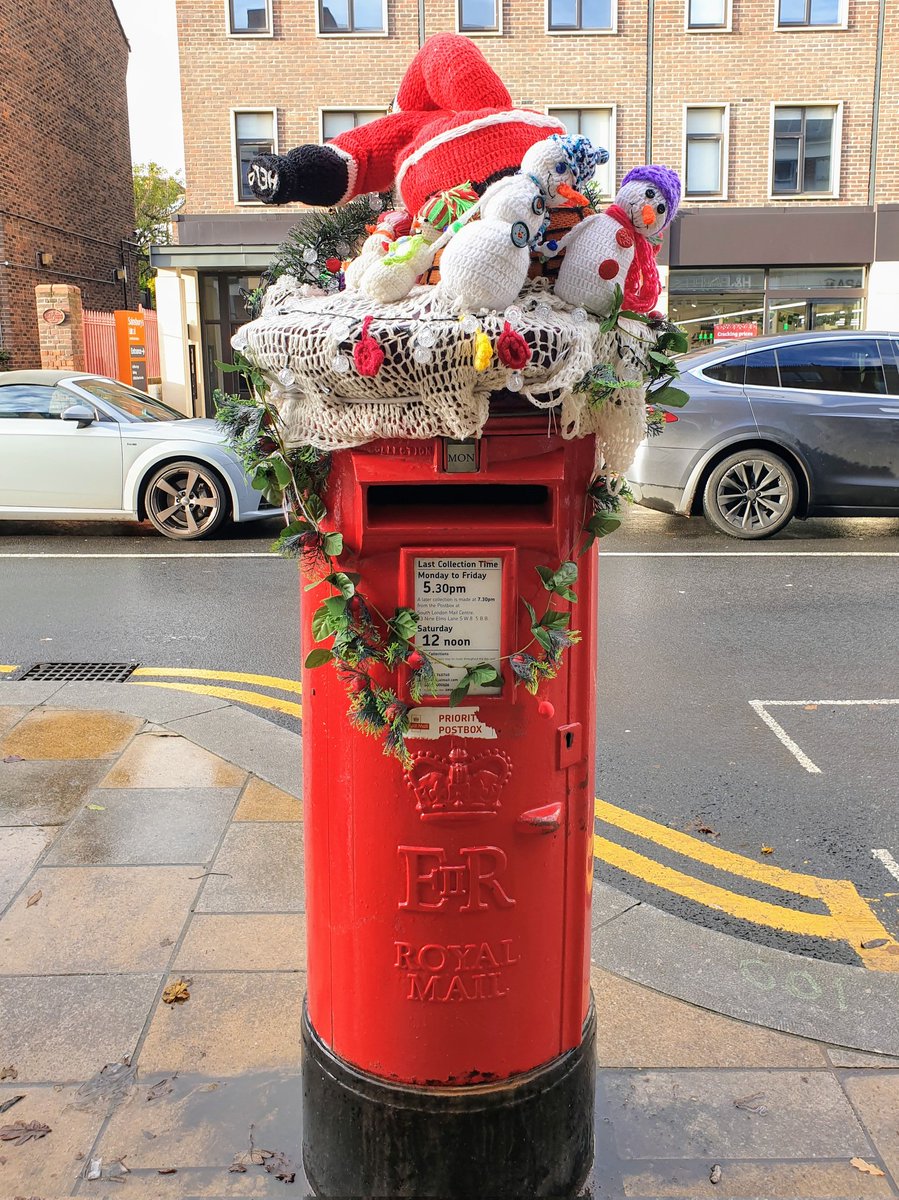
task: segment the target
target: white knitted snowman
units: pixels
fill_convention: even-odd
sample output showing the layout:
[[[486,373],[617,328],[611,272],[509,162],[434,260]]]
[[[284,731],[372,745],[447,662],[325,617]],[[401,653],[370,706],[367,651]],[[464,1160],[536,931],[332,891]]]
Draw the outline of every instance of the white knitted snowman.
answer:
[[[525,283],[530,262],[530,247],[545,225],[547,208],[561,205],[593,175],[597,163],[608,157],[605,151],[593,148],[587,139],[552,137],[530,147],[522,161],[521,173],[498,180],[484,194],[478,207],[480,220],[467,223],[452,236],[441,257],[438,296],[463,311],[472,312],[483,309],[501,311],[513,303]]]
[[[647,313],[655,309],[661,290],[655,259],[660,240],[659,235],[676,213],[682,186],[676,173],[660,165],[637,167],[626,175],[614,203],[603,212],[587,218],[561,239],[559,246],[565,253],[554,288],[555,295],[573,307],[579,306],[602,318],[612,312],[616,287],[622,288],[624,310]]]

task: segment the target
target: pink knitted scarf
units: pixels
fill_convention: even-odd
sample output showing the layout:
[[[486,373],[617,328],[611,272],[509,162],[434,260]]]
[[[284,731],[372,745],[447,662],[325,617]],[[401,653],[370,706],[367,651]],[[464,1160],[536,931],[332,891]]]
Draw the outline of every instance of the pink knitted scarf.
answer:
[[[613,204],[603,210],[634,237],[634,257],[626,277],[622,307],[635,312],[648,313],[655,308],[661,292],[661,284],[655,260],[659,248],[658,244],[654,245],[635,226],[625,211],[618,205]]]

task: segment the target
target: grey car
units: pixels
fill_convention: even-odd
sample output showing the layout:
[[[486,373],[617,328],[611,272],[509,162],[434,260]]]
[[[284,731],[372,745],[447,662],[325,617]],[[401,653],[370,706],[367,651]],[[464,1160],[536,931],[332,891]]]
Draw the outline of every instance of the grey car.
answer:
[[[690,397],[685,407],[668,412],[660,434],[642,443],[629,476],[636,499],[644,506],[682,515],[704,515],[715,528],[736,538],[765,538],[783,529],[794,516],[899,516],[899,333],[863,332],[812,333],[760,338],[690,354],[678,361],[682,374],[678,384]]]

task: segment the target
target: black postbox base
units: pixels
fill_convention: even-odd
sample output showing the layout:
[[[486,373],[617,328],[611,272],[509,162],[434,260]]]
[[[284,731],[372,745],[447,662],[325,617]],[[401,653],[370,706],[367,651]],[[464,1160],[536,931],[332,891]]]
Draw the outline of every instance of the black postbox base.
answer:
[[[460,1197],[572,1197],[583,1186],[592,1165],[594,1145],[593,1122],[596,1019],[592,1002],[580,1045],[540,1068],[495,1084],[462,1088],[401,1087],[361,1071],[332,1053],[315,1032],[303,1007],[303,1156],[308,1183],[319,1197],[439,1197],[450,1200]]]

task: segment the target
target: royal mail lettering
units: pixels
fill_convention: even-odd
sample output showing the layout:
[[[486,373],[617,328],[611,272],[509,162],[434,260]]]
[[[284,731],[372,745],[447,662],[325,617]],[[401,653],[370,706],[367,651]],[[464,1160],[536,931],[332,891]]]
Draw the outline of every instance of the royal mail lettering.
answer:
[[[446,850],[439,847],[399,846],[398,853],[403,863],[403,898],[399,903],[399,909],[418,912],[483,912],[493,907],[503,909],[512,908],[516,902],[506,891],[498,876],[507,866],[507,856],[499,847],[479,846],[460,849],[461,862],[450,862]]]

